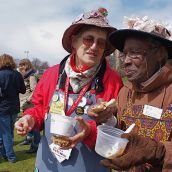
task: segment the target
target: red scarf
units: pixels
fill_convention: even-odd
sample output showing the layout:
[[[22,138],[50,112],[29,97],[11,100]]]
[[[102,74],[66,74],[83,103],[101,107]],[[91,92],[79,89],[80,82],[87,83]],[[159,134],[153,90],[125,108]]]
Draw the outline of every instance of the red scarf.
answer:
[[[80,73],[85,71],[89,69],[90,67],[85,65],[83,66],[81,67],[83,68],[78,69],[76,65],[75,64],[75,54],[72,54],[71,56],[70,65],[75,72]]]

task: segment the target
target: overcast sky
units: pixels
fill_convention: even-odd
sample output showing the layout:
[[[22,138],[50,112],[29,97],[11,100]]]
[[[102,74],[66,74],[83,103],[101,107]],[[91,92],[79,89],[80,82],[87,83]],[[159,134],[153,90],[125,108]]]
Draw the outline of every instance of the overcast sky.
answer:
[[[62,35],[65,30],[79,14],[89,10],[96,9],[100,7],[104,7],[109,11],[108,18],[110,24],[118,28],[122,28],[123,16],[140,15],[142,16],[147,15],[151,18],[164,22],[171,24],[168,26],[171,30],[172,22],[172,18],[170,19],[172,11],[172,0],[0,0],[0,54],[7,53],[18,59],[26,58],[27,55],[26,51],[29,51],[28,56],[31,59],[36,57],[44,61],[48,61],[50,65],[58,63],[62,60],[67,53],[63,48],[61,43]]]

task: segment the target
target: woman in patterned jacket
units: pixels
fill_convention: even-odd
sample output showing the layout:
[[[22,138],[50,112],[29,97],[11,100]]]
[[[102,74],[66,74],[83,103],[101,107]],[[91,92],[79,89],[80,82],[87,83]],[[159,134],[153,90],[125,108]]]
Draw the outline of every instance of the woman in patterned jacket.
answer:
[[[128,127],[133,123],[137,124],[134,131],[140,136],[135,134],[123,135],[130,140],[126,153],[120,157],[115,158],[111,161],[106,160],[101,162],[106,166],[119,170],[137,171],[141,172],[150,171],[162,172],[172,171],[172,141],[171,143],[172,135],[172,98],[171,94],[172,86],[172,41],[170,40],[171,34],[165,27],[164,25],[158,22],[151,20],[147,17],[140,18],[140,17],[126,19],[127,20],[128,29],[122,29],[115,32],[110,35],[110,41],[117,49],[121,51],[120,57],[126,76],[128,77],[128,81],[120,91],[118,98],[118,115],[119,127],[124,129]]]

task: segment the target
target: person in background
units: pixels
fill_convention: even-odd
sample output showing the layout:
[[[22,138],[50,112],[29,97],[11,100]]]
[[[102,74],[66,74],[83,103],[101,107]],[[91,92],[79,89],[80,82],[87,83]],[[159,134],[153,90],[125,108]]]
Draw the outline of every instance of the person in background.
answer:
[[[95,153],[94,149],[96,138],[96,123],[93,118],[89,117],[86,112],[89,105],[95,104],[98,99],[102,98],[107,101],[117,97],[119,91],[122,86],[122,81],[117,72],[113,71],[110,67],[105,58],[113,52],[115,48],[107,41],[108,34],[117,29],[108,24],[107,17],[107,10],[103,8],[84,13],[78,16],[69,27],[65,30],[62,40],[63,48],[70,54],[62,60],[61,63],[50,68],[43,74],[32,96],[33,108],[28,109],[24,112],[25,116],[20,119],[15,124],[18,134],[23,135],[25,134],[33,128],[41,128],[44,124],[44,133],[40,142],[37,154],[35,171],[48,172],[52,171],[61,172],[96,172],[110,172],[110,170],[100,165],[99,161],[103,158]],[[75,127],[77,134],[70,138],[70,148],[73,148],[68,160],[60,161],[64,152],[59,148],[51,147],[52,143],[51,139],[52,135],[50,131],[52,114],[63,114],[63,112],[68,116],[76,118],[80,126],[80,130],[78,126]],[[103,113],[107,118],[111,118],[114,112],[114,108],[106,108]]]
[[[37,84],[37,80],[38,80],[36,76],[36,71],[33,66],[29,59],[21,59],[19,63],[19,71],[22,75],[23,76],[26,88],[26,93],[24,94],[20,94],[20,101],[21,111],[23,112],[28,108],[32,107],[33,105],[31,101],[32,94]],[[40,140],[40,132],[37,130],[31,130],[27,135],[25,140],[21,143],[18,145],[25,145],[29,144],[31,145],[30,148],[26,153],[35,153],[37,150]]]
[[[135,135],[126,135],[122,136],[129,139],[129,143],[128,148],[122,156],[114,158],[113,160],[106,160],[101,163],[105,166],[119,170],[136,171],[157,171],[155,172],[164,171],[162,172],[172,171],[172,141],[171,143],[172,135],[172,98],[171,94],[172,86],[172,44],[170,31],[161,23],[151,20],[147,17],[138,17],[134,18],[127,18],[126,22],[128,26],[128,29],[122,29],[112,33],[109,38],[111,43],[119,50],[121,51],[120,57],[126,75],[128,79],[128,81],[124,87],[120,91],[118,98],[118,119],[120,128],[128,128],[133,123],[137,124],[134,130]]]
[[[1,147],[3,154],[2,156],[6,159],[11,163],[15,163],[16,161],[16,156],[13,149],[13,141],[14,133],[13,135],[14,126],[15,120],[16,122],[17,115],[20,111],[20,107],[19,96],[20,93],[24,94],[26,91],[26,89],[22,75],[17,71],[16,70],[16,65],[14,61],[13,57],[7,54],[3,54],[1,55],[0,56],[0,127]]]
[[[3,143],[3,138],[1,133],[0,138],[0,159],[5,159],[6,161],[7,158],[5,152],[4,146]]]

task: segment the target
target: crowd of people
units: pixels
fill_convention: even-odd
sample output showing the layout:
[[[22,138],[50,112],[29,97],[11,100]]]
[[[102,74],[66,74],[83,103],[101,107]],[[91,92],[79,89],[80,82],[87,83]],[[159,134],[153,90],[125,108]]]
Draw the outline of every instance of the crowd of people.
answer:
[[[13,140],[13,125],[21,108],[23,116],[15,123],[15,127],[19,135],[27,137],[20,145],[28,144],[30,137],[33,138],[30,149],[27,153],[32,153],[37,151],[35,167],[35,171],[42,172],[109,172],[113,169],[120,171],[142,172],[151,171],[161,171],[165,172],[172,171],[172,144],[171,140],[172,136],[172,97],[170,93],[172,88],[172,48],[171,33],[164,25],[146,17],[124,18],[127,25],[125,29],[117,29],[109,24],[107,18],[108,11],[101,7],[100,9],[87,12],[79,15],[65,31],[62,38],[62,42],[63,48],[69,53],[60,63],[49,68],[42,76],[38,83],[34,75],[35,70],[28,59],[21,60],[19,64],[19,69],[20,73],[16,71],[16,67],[11,56],[7,55],[0,56],[0,90],[0,141],[3,144],[1,152],[3,157],[7,158],[9,162],[16,162],[15,154],[12,148]],[[135,122],[135,128],[129,133],[122,134],[121,137],[129,140],[126,149],[122,155],[108,159],[103,158],[95,152],[95,146],[97,134],[97,126],[107,122],[108,120],[117,118],[117,123],[106,124],[124,130]],[[53,114],[60,115],[64,114],[76,119],[78,123],[75,127],[75,136],[69,137],[70,143],[64,150],[70,155],[69,159],[61,161],[59,159],[61,154],[63,154],[63,149],[52,146],[52,133],[50,130],[52,123],[52,118]],[[123,85],[120,75],[110,67],[106,58],[116,49],[120,51],[119,58],[125,74],[127,78],[127,82]],[[95,113],[91,113],[91,108],[101,100],[107,102],[115,98],[117,103],[116,107],[108,107],[100,112]],[[40,130],[44,130],[43,134],[40,141]],[[20,94],[21,106],[19,103],[19,93]],[[56,148],[56,154],[53,152]]]
[[[13,149],[14,131],[14,124],[16,121],[16,119],[22,115],[23,111],[32,106],[31,100],[31,96],[34,89],[37,83],[37,79],[34,75],[36,71],[33,67],[29,59],[22,59],[19,64],[19,71],[17,70],[17,66],[15,62],[13,57],[7,54],[0,55],[0,158],[7,160],[11,163],[16,163],[16,157],[15,153]],[[40,139],[40,131],[31,131],[30,142],[31,146],[27,153],[36,153]]]

